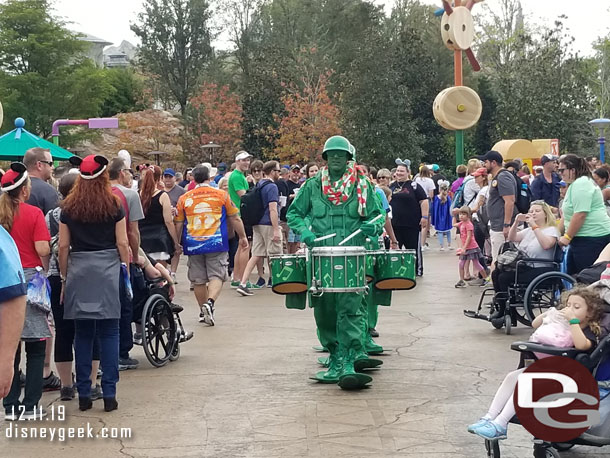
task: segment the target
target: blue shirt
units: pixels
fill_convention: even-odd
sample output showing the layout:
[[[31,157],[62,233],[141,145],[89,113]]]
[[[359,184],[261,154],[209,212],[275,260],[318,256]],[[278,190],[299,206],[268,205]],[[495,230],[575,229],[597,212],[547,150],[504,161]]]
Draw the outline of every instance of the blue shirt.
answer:
[[[271,224],[269,208],[269,203],[274,202],[279,203],[279,191],[277,185],[268,179],[263,179],[258,182],[256,186],[258,187],[267,182],[271,182],[265,185],[261,190],[261,194],[265,211],[264,215],[259,222],[258,225],[265,225],[270,226]],[[279,204],[278,209],[279,211]]]
[[[385,212],[388,213],[390,212],[390,206],[386,196],[382,189],[376,186],[375,189],[381,201],[382,207]]]
[[[27,285],[20,261],[20,257],[15,243],[9,233],[0,225],[0,303],[7,301],[20,296],[26,295],[27,291]]]
[[[537,175],[530,186],[533,200],[544,200],[549,206],[557,207],[558,205],[560,194],[560,184],[561,179],[558,174],[552,172],[552,182],[550,183],[545,179],[543,174]]]

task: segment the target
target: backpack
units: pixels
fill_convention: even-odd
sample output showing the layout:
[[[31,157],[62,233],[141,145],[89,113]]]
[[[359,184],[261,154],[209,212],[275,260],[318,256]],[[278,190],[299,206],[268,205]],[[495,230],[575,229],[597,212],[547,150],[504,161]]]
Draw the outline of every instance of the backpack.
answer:
[[[240,209],[241,218],[245,226],[251,226],[258,225],[265,212],[265,207],[263,203],[262,190],[267,184],[274,183],[270,180],[269,180],[248,190],[241,198]]]
[[[464,194],[465,184],[475,179],[470,176],[466,177],[460,186],[455,193],[452,202],[451,209],[458,209],[465,205],[468,205],[476,198],[477,194],[476,192],[475,195],[467,204],[465,201]]]
[[[528,213],[532,199],[532,194],[530,189],[528,185],[515,173],[505,169],[501,171],[505,171],[514,177],[516,183],[515,206],[519,212],[524,214]]]

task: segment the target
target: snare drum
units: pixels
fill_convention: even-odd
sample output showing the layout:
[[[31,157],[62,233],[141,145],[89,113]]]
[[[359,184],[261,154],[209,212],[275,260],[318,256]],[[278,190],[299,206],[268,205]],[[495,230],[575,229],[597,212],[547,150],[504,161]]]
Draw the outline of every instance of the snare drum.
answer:
[[[381,290],[406,290],[411,289],[416,286],[415,277],[415,250],[389,250],[378,252],[376,259],[375,266],[376,278],[375,287]]]
[[[368,284],[374,281],[376,274],[376,270],[377,258],[382,255],[387,251],[384,250],[366,250],[366,268],[365,266],[366,277],[367,284]]]
[[[278,294],[297,294],[305,292],[307,289],[306,260],[305,255],[294,255],[285,255],[271,256],[270,258],[272,281],[272,291]]]
[[[312,268],[312,290],[319,292],[339,293],[344,292],[362,292],[366,290],[366,278],[365,274],[366,252],[363,247],[335,247],[316,247],[311,250]]]

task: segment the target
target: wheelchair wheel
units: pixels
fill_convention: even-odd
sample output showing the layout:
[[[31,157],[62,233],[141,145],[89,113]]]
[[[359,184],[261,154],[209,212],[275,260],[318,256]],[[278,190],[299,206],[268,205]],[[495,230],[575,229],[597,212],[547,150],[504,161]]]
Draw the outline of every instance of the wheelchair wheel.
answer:
[[[539,446],[537,445],[534,446],[534,452],[533,454],[534,458],[560,458],[559,453],[555,449],[550,446],[544,444]]]
[[[485,445],[487,453],[487,457],[492,458],[500,458],[501,456],[500,450],[499,443],[498,441],[493,441],[485,440]]]
[[[157,293],[149,297],[144,306],[142,317],[142,332],[143,346],[146,357],[153,366],[158,367],[164,366],[169,360],[176,345],[177,341],[176,325],[171,307],[165,298]]]
[[[557,450],[561,452],[561,451],[565,451],[570,450],[573,446],[574,448],[574,444],[568,443],[552,443],[552,447]]]
[[[526,315],[531,322],[538,316],[546,311],[551,307],[557,307],[560,303],[560,296],[563,291],[571,288],[577,281],[571,276],[561,272],[547,272],[535,278],[528,286],[525,293],[524,302],[524,307]]]
[[[170,361],[176,361],[180,356],[180,346],[178,342],[176,342],[174,346],[174,348],[169,358]]]
[[[511,334],[511,330],[512,320],[510,314],[511,313],[506,313],[504,317],[505,333],[506,335],[510,335]]]

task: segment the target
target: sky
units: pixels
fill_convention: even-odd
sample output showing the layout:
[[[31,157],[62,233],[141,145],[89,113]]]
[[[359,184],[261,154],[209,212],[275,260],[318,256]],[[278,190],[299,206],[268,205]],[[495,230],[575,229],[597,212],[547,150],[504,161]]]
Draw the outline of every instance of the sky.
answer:
[[[610,31],[610,2],[606,0],[522,0],[524,12],[532,23],[551,25],[560,14],[568,16],[564,23],[575,38],[574,49],[581,54],[590,55],[592,51],[591,43],[599,37],[608,35]],[[136,15],[140,11],[142,0],[112,0],[96,1],[70,0],[55,0],[55,8],[58,15],[73,23],[70,27],[74,30],[96,36],[118,45],[124,39],[138,45],[138,39],[129,28],[130,22],[136,21]],[[375,4],[384,5],[388,14],[395,0],[374,0]],[[493,11],[499,11],[500,0],[483,0]],[[482,10],[480,4],[473,7],[474,19]],[[421,0],[425,3],[441,6],[441,1]]]

